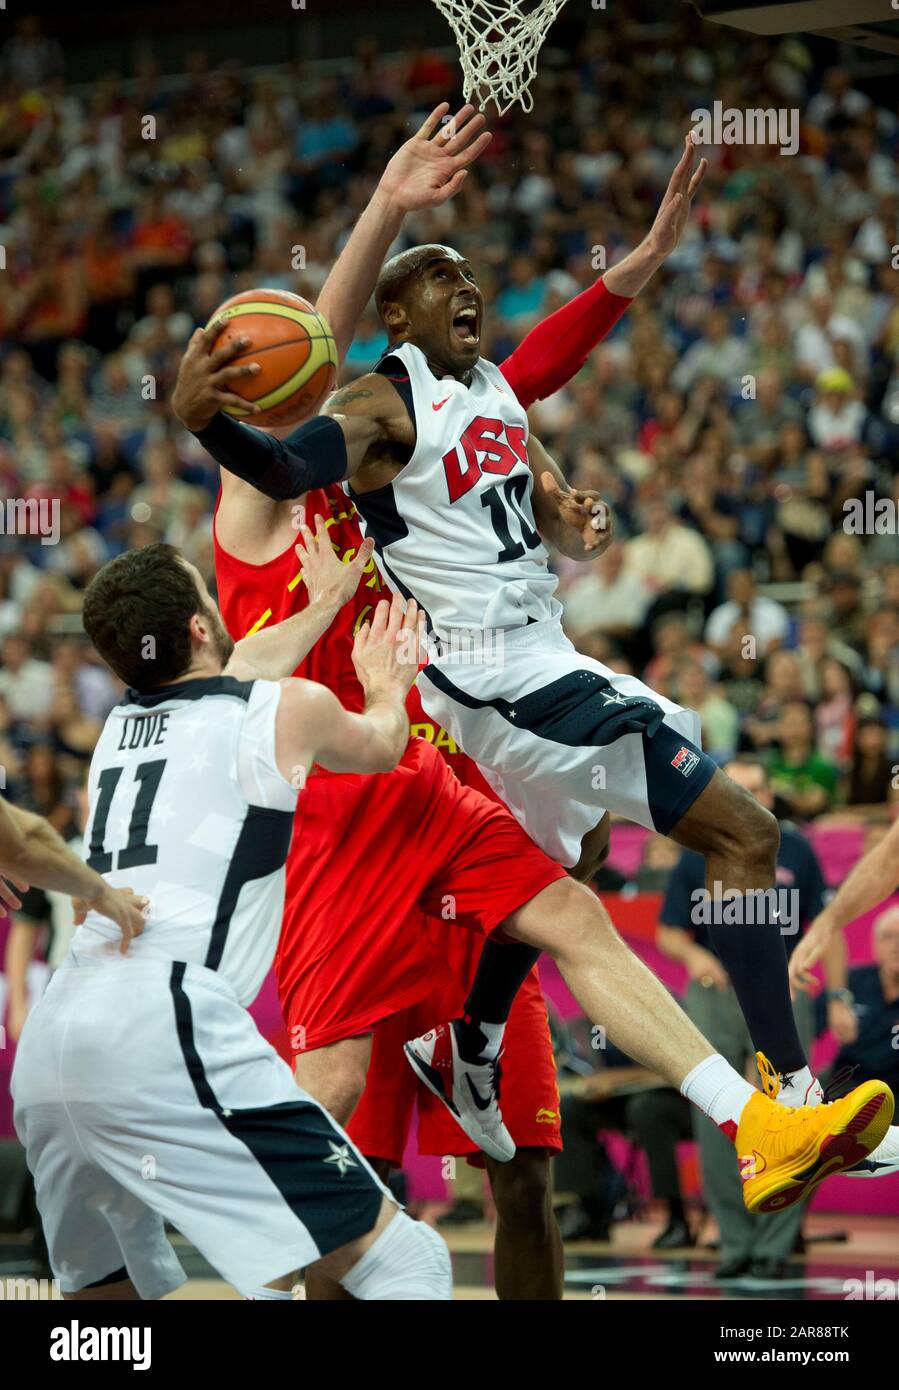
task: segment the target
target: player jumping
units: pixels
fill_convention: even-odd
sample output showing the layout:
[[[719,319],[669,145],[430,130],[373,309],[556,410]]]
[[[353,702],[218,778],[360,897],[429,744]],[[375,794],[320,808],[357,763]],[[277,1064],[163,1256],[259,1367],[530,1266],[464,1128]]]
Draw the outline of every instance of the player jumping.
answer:
[[[376,371],[332,396],[320,416],[279,443],[218,414],[198,436],[220,463],[275,500],[292,497],[342,479],[375,542],[379,566],[392,589],[417,598],[450,656],[434,653],[418,684],[425,709],[471,756],[538,843],[567,866],[577,867],[605,810],[613,810],[705,854],[715,944],[734,983],[756,1047],[777,1060],[780,1100],[817,1104],[822,1094],[807,1064],[790,1006],[785,952],[773,892],[778,831],[773,818],[714,766],[699,746],[698,719],[643,685],[577,653],[564,636],[543,536],[570,558],[592,560],[610,535],[600,498],[570,491],[557,467],[529,432],[527,418],[500,369],[479,359],[484,303],[468,262],[450,247],[415,247],[389,262],[378,281],[377,303],[392,345]],[[479,1007],[477,1029],[460,1020],[410,1044],[410,1058],[428,1084],[457,1105],[456,1082],[446,1083],[460,1063],[496,1058],[506,1018],[496,1001],[533,963],[526,953],[495,952],[483,984],[494,1008]],[[504,635],[504,662],[473,661],[460,670],[452,658],[453,639],[498,630]],[[667,209],[672,220],[685,210],[698,176],[687,167]]]

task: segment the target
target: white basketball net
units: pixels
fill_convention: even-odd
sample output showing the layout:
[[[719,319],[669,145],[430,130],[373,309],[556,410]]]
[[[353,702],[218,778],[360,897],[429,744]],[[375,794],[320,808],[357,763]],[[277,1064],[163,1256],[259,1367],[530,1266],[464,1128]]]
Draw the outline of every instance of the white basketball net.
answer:
[[[534,108],[529,89],[536,75],[537,59],[548,30],[568,0],[499,0],[434,0],[435,5],[451,25],[459,47],[466,101],[476,100],[482,109],[491,98],[502,116],[517,100],[526,112]]]

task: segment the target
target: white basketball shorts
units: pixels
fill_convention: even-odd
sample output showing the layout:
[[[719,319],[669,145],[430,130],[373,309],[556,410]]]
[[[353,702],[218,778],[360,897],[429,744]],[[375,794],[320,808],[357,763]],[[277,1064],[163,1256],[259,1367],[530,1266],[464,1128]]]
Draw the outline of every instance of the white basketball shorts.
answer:
[[[417,677],[423,708],[477,762],[487,780],[536,843],[553,858],[568,868],[578,863],[583,839],[607,810],[666,835],[709,782],[716,764],[701,751],[699,715],[657,694],[634,676],[619,674],[577,651],[554,618],[494,634],[484,659],[474,646],[444,644],[449,654],[429,663]]]
[[[159,1298],[186,1278],[163,1229],[166,1220],[186,1236],[229,1283],[244,1292],[298,1269],[371,1230],[387,1192],[343,1130],[303,1091],[222,978],[204,967],[158,959],[120,957],[114,963],[67,965],[57,970],[27,1021],[17,1053],[12,1083],[15,1122],[35,1183],[53,1271],[65,1293],[129,1277],[143,1298]]]

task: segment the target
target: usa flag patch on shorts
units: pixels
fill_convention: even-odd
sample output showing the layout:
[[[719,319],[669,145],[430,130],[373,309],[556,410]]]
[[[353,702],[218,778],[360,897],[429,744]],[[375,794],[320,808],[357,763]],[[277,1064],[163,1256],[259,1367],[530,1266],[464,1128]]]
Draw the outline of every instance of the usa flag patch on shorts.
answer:
[[[698,765],[700,760],[698,753],[686,746],[682,746],[671,761],[671,766],[680,772],[684,777],[688,777]]]

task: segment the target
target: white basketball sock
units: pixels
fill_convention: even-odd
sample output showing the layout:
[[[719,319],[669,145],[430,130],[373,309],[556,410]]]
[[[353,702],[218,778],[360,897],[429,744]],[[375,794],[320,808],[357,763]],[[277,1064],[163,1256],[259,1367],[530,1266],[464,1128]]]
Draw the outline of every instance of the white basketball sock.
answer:
[[[754,1093],[756,1089],[733,1069],[723,1056],[716,1053],[700,1063],[687,1074],[680,1086],[681,1093],[707,1115],[721,1128],[737,1125],[745,1105]]]
[[[776,1098],[778,1103],[789,1107],[816,1106],[823,1102],[823,1089],[807,1065],[797,1071],[783,1074],[780,1088]]]

